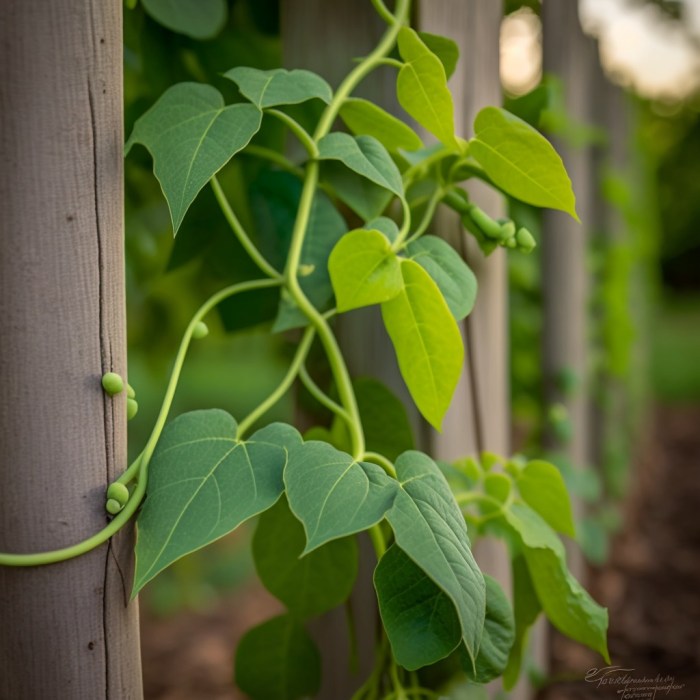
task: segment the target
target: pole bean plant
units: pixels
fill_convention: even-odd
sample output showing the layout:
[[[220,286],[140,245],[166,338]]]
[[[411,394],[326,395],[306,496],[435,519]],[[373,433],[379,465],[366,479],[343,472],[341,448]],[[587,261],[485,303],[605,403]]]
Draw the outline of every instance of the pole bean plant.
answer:
[[[224,287],[203,303],[184,332],[157,420],[141,454],[107,490],[106,510],[114,517],[104,530],[84,542],[52,553],[0,555],[4,566],[43,565],[77,556],[101,544],[137,515],[136,567],[132,595],[175,561],[259,516],[252,546],[260,581],[286,606],[286,612],[249,631],[240,642],[235,659],[235,683],[253,699],[268,700],[313,697],[320,686],[319,652],[305,628],[308,620],[348,602],[358,570],[358,534],[368,532],[376,554],[374,582],[381,621],[374,669],[353,698],[436,698],[457,681],[482,684],[501,676],[507,690],[517,681],[530,627],[542,611],[560,631],[606,657],[607,614],[569,573],[560,535],[575,536],[568,495],[558,469],[544,461],[501,458],[489,453],[447,464],[414,449],[394,400],[381,386],[352,381],[333,327],[335,317],[359,307],[378,305],[404,381],[421,415],[439,430],[465,360],[458,323],[472,311],[477,288],[475,276],[459,254],[444,240],[427,232],[439,204],[453,208],[486,255],[499,246],[528,252],[536,245],[530,233],[510,220],[494,220],[471,201],[462,183],[474,177],[517,200],[575,214],[575,196],[561,160],[544,136],[503,109],[489,106],[478,113],[470,140],[455,132],[452,97],[447,84],[459,56],[453,41],[409,28],[410,0],[397,0],[393,12],[380,0],[370,0],[387,27],[373,51],[357,62],[335,91],[319,76],[304,70],[233,68],[224,75],[237,86],[242,100],[228,105],[215,87],[193,82],[172,85],[136,123],[126,149],[140,143],[149,150],[176,232],[201,189],[210,186],[231,230],[259,270],[259,278]],[[271,332],[296,330],[300,341],[283,381],[250,415],[234,417],[216,408],[185,413],[168,422],[169,411],[191,340],[206,337],[205,317],[220,303],[236,295],[276,293],[278,310]],[[216,174],[238,153],[267,160],[294,184],[294,214],[273,242],[243,225]],[[316,427],[302,436],[294,426],[275,422],[253,430],[297,380],[334,418],[330,428]],[[371,102],[352,96],[357,86],[380,66],[395,68],[399,104],[436,142],[428,147],[411,127]],[[512,603],[495,580],[481,572],[472,554],[472,541],[485,534],[503,539],[512,561]],[[254,141],[266,120],[279,120],[299,143],[303,157],[293,160]],[[327,359],[333,381],[324,389],[307,371],[307,359],[315,343]],[[304,127],[292,108],[312,100],[324,106],[312,130]],[[116,375],[105,375],[102,386],[110,394],[128,390],[130,412],[137,410],[132,389]],[[340,209],[362,223],[350,231]]]

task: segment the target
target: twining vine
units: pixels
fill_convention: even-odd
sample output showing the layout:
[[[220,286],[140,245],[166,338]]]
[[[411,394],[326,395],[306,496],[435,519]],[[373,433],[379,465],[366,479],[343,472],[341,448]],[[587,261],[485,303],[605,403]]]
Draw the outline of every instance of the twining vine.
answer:
[[[252,547],[257,570],[264,585],[286,605],[287,612],[247,632],[236,653],[236,682],[252,699],[299,698],[315,694],[320,686],[319,653],[305,629],[306,620],[347,602],[357,574],[357,533],[368,531],[377,557],[374,580],[382,623],[374,670],[353,698],[436,698],[458,683],[485,683],[500,676],[508,689],[518,680],[529,629],[541,611],[564,633],[606,656],[607,612],[593,601],[568,571],[560,534],[575,536],[568,495],[558,469],[546,462],[503,458],[489,453],[448,464],[415,450],[395,398],[382,385],[353,383],[332,326],[335,315],[378,304],[403,377],[417,407],[428,422],[439,430],[463,366],[464,348],[458,324],[473,308],[478,282],[467,264],[445,241],[427,232],[440,205],[452,208],[486,255],[499,246],[529,252],[536,244],[531,233],[510,220],[494,220],[471,201],[461,183],[474,177],[523,202],[576,214],[571,184],[558,154],[537,131],[501,108],[487,107],[476,116],[473,138],[465,140],[455,133],[453,102],[447,83],[459,55],[454,41],[409,28],[410,0],[397,0],[393,13],[379,0],[370,1],[388,27],[375,49],[358,63],[334,92],[321,77],[305,70],[233,68],[224,75],[238,87],[242,101],[227,105],[215,87],[185,82],[171,87],[137,122],[126,147],[141,144],[149,150],[177,232],[192,201],[208,183],[232,231],[263,277],[222,288],[201,305],[185,330],[156,423],[140,455],[107,490],[106,510],[114,517],[103,531],[70,548],[35,554],[0,554],[0,565],[39,566],[75,557],[105,542],[138,512],[134,594],[175,560],[218,539],[254,516],[260,516]],[[208,335],[204,319],[218,304],[236,295],[279,289],[279,309],[272,331],[300,329],[298,348],[280,385],[241,421],[217,409],[186,413],[166,422],[190,343]],[[256,231],[246,230],[216,175],[237,152],[262,159],[291,181],[298,198],[293,224],[276,243],[287,250],[285,265],[278,269],[264,254]],[[297,380],[334,418],[330,428],[316,427],[302,436],[293,426],[276,423],[251,431]],[[384,64],[395,68],[398,103],[438,142],[426,148],[414,130],[376,105],[352,96],[360,81]],[[512,604],[496,581],[481,572],[471,553],[471,540],[486,533],[505,540],[513,566]],[[305,155],[299,163],[253,141],[265,119],[279,120],[299,142]],[[332,374],[332,387],[319,387],[305,365],[315,342],[320,345]],[[326,105],[314,127],[308,130],[286,108],[313,100]],[[112,374],[103,377],[103,389],[111,395],[127,390],[130,414],[138,409],[133,390]],[[392,446],[376,438],[372,422],[399,415],[385,430],[393,436]],[[349,208],[362,224],[350,231],[336,205]],[[349,131],[333,130],[340,119]]]

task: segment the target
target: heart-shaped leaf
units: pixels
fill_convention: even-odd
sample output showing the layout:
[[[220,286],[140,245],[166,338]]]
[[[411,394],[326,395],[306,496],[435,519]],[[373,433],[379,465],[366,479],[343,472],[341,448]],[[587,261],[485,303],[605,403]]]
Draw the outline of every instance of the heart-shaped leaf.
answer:
[[[382,304],[382,317],[395,349],[401,373],[418,408],[423,415],[435,428],[439,430],[460,376],[464,357],[464,349],[460,331],[440,290],[428,273],[416,262],[405,259],[400,263],[404,286],[402,291],[392,299]]]
[[[234,155],[245,147],[260,128],[262,112],[253,105],[241,104],[225,106],[222,95],[212,86],[195,83],[180,83],[169,88],[147,112],[137,120],[126,146],[126,154],[134,143],[140,143],[146,147],[153,157],[155,175],[159,181],[169,207],[174,233],[178,230],[189,207],[203,187]]]
[[[225,77],[236,83],[241,93],[255,105],[261,109],[282,105],[297,104],[316,97],[326,103],[330,102],[332,98],[332,90],[326,81],[316,74],[307,70],[296,69],[291,71],[283,69],[263,70],[247,67],[236,67],[224,73]]]
[[[284,488],[282,476],[287,459],[287,448],[302,441],[296,430],[283,424],[273,424],[258,431],[245,441],[236,439],[236,421],[224,411],[214,409],[190,412],[180,416],[165,427],[149,465],[147,496],[137,521],[136,568],[133,589],[134,595],[150,580],[174,561],[229,533],[247,519],[267,509],[279,498]]]
[[[394,297],[402,290],[403,284],[399,261],[392,249],[389,240],[378,230],[357,229],[344,235],[336,245],[329,258],[328,267],[336,298],[338,310],[341,312],[386,301]]]
[[[418,32],[418,36],[430,51],[435,54],[442,64],[448,79],[452,76],[456,68],[460,53],[457,43],[451,39],[447,37],[426,32]]]
[[[461,638],[473,664],[476,659],[483,629],[485,613],[485,586],[483,577],[472,555],[464,518],[444,477],[435,463],[423,453],[412,451],[400,455],[395,466],[401,489],[387,518],[395,534],[396,543],[433,581],[449,598],[457,612],[461,630]]]
[[[571,183],[561,158],[546,138],[530,125],[500,107],[486,107],[477,114],[474,125],[475,136],[469,141],[469,152],[481,165],[492,181],[506,193],[529,204],[560,210],[568,213],[578,221],[575,209],[575,198]]]
[[[290,507],[295,516],[303,523],[307,539],[305,554],[329,541],[365,530],[379,522],[392,505],[399,485],[377,465],[358,461],[324,442],[310,441],[290,449],[288,462],[284,472],[284,481]]]

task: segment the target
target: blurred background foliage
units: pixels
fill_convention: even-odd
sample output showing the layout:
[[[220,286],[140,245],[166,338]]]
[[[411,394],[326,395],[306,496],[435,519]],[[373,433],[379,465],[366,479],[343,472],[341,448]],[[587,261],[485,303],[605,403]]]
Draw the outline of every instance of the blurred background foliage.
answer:
[[[629,138],[634,158],[622,172],[610,165],[608,135],[595,126],[574,120],[563,109],[563,86],[546,76],[524,95],[505,94],[505,106],[538,128],[580,146],[599,150],[599,197],[618,212],[622,233],[612,238],[602,226],[592,226],[588,265],[595,288],[590,300],[590,338],[594,351],[591,369],[601,419],[610,423],[600,450],[598,469],[576,470],[559,459],[558,465],[590,509],[580,528],[584,549],[591,562],[604,562],[609,535],[621,522],[616,505],[624,494],[642,417],[652,401],[700,402],[700,201],[700,100],[672,104],[626,95],[635,127]],[[129,425],[129,448],[132,459],[144,444],[156,415],[179,338],[195,308],[216,288],[256,276],[256,270],[230,231],[208,187],[196,201],[174,241],[166,205],[145,150],[138,147],[126,159],[126,242],[128,299],[129,380],[138,393],[139,413]],[[281,65],[278,0],[181,0],[179,14],[163,0],[128,1],[124,16],[125,70],[125,129],[128,137],[135,121],[170,85],[183,81],[209,82],[222,92],[227,102],[241,100],[234,85],[220,75],[239,64],[266,69]],[[210,320],[211,337],[191,349],[172,413],[215,406],[242,418],[279,382],[294,346],[293,336],[262,333],[255,321],[272,319],[279,303],[275,293],[248,296]],[[532,256],[509,254],[511,370],[514,446],[525,453],[540,454],[544,430],[553,429],[565,437],[570,427],[559,407],[544,405],[540,356],[542,321],[541,260],[537,250]],[[236,586],[253,572],[245,530],[177,563],[149,586],[147,602],[158,614],[207,604],[221,591]],[[273,174],[266,161],[242,155],[227,166],[219,177],[234,207],[249,229],[265,232],[282,228],[295,204],[294,184]],[[511,216],[540,238],[541,215],[529,206],[511,202]],[[257,146],[278,149],[283,145],[283,127],[270,119],[255,140]],[[508,0],[505,13],[539,12],[539,2]],[[275,408],[269,419],[291,419],[293,397],[288,397]],[[624,386],[628,399],[623,407],[610,402],[610,385]],[[677,3],[661,2],[662,9],[678,22]],[[574,390],[575,378],[562,376],[560,381]]]

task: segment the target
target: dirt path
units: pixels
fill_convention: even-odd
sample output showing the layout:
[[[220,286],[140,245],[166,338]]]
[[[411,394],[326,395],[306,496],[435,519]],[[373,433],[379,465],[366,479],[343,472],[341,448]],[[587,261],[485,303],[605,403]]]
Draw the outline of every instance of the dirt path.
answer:
[[[601,665],[600,661],[558,637],[553,642],[555,657],[554,674],[561,679],[540,694],[540,700],[600,700],[650,698],[668,698],[672,700],[700,700],[700,407],[664,407],[657,410],[653,428],[655,432],[652,452],[643,456],[632,481],[624,528],[615,541],[610,562],[599,571],[593,572],[592,591],[597,600],[608,607],[610,612],[610,631],[609,646],[613,664],[629,671],[608,674],[604,683],[582,681],[588,669]],[[626,695],[619,680],[625,674],[631,681]],[[671,681],[678,687],[665,691]]]

